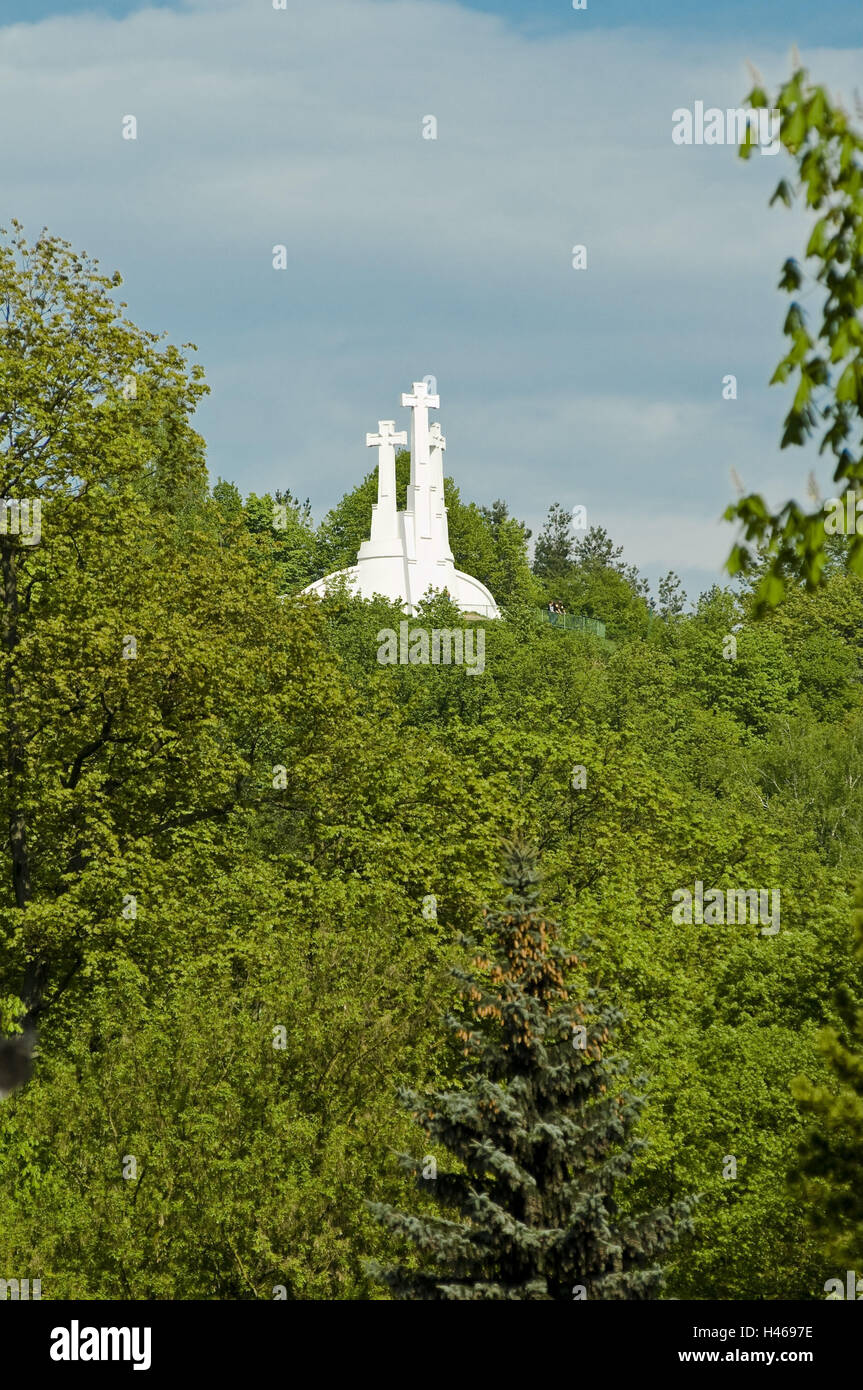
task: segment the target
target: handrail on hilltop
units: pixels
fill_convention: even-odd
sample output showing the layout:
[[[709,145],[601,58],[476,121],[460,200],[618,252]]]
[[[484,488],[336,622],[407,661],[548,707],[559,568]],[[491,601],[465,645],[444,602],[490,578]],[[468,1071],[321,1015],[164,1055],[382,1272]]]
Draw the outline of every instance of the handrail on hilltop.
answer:
[[[605,639],[606,628],[602,621],[594,619],[581,615],[562,614],[551,612],[546,608],[537,610],[543,620],[554,626],[568,630],[587,631]]]

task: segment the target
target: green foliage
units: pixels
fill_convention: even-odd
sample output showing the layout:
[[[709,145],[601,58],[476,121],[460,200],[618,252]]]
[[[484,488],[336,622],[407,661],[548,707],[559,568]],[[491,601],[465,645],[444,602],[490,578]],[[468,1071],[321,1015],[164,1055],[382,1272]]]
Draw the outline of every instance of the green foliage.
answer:
[[[455,969],[466,1009],[448,1016],[448,1028],[468,1059],[469,1071],[459,1089],[422,1096],[408,1090],[402,1097],[435,1148],[443,1148],[458,1167],[433,1172],[431,1189],[442,1211],[429,1217],[406,1215],[378,1202],[371,1208],[386,1227],[411,1241],[421,1255],[419,1268],[393,1266],[380,1277],[402,1297],[449,1299],[641,1299],[655,1297],[662,1278],[654,1257],[690,1227],[691,1202],[677,1202],[673,1212],[655,1211],[618,1221],[613,1193],[618,1180],[629,1172],[639,1145],[632,1134],[642,1102],[621,1085],[625,1064],[604,1054],[619,1015],[596,1000],[594,990],[574,998],[566,979],[579,961],[556,942],[556,929],[538,909],[538,857],[528,845],[508,845],[502,882],[508,891],[501,910],[484,914],[483,942],[463,941],[475,957],[469,969]],[[431,1175],[407,1153],[401,1165],[423,1185]]]
[[[645,635],[649,622],[649,610],[646,598],[648,587],[635,568],[624,561],[622,547],[616,547],[603,527],[592,527],[580,538],[572,531],[570,517],[561,504],[555,503],[551,507],[535,548],[534,571],[543,581],[543,602],[562,602],[567,611],[605,622],[609,639]]]
[[[819,450],[835,457],[834,481],[850,491],[863,484],[863,324],[860,319],[863,290],[863,137],[822,87],[809,84],[806,71],[799,68],[782,87],[773,103],[759,87],[751,92],[746,102],[753,108],[773,107],[779,111],[781,143],[793,160],[800,188],[793,188],[783,177],[773,196],[790,207],[801,194],[806,207],[817,213],[804,253],[804,262],[813,262],[812,281],[818,288],[818,322],[810,327],[801,301],[792,300],[783,326],[789,349],[775,370],[770,384],[794,383],[795,392],[784,423],[781,447],[804,444],[820,435]],[[749,494],[727,508],[725,518],[742,522],[742,542],[733,547],[726,566],[730,574],[759,575],[755,594],[759,614],[779,604],[789,586],[802,582],[811,591],[822,582],[827,558],[823,509],[809,511],[792,499],[774,513],[760,494]],[[784,264],[778,286],[792,295],[802,288],[808,274],[805,265],[790,257]],[[863,534],[846,537],[845,563],[849,572],[863,573]],[[748,140],[739,153],[748,159],[752,147]]]
[[[826,1027],[819,1036],[819,1050],[828,1065],[828,1079],[814,1083],[806,1076],[798,1076],[791,1087],[795,1098],[810,1122],[792,1177],[807,1204],[812,1227],[825,1242],[827,1255],[836,1260],[840,1269],[858,1269],[863,1261],[863,1198],[859,1183],[859,1158],[863,1141],[863,886],[858,886],[853,917],[853,958],[857,968],[853,989],[845,985],[838,993],[839,1026]]]
[[[552,503],[542,530],[536,542],[534,560],[534,572],[543,578],[556,580],[566,576],[574,559],[575,538],[572,529],[571,514],[559,503]]]
[[[540,601],[541,589],[532,576],[527,554],[527,543],[530,533],[523,523],[510,516],[505,502],[497,501],[489,508],[462,503],[458,490],[451,480],[445,478],[445,494],[448,513],[450,541],[456,568],[475,576],[488,587],[499,603],[508,606],[515,604],[535,604]]]
[[[660,616],[667,619],[671,619],[680,615],[684,610],[686,603],[686,595],[679,578],[673,571],[669,572],[659,580],[658,589],[659,602],[658,609]]]
[[[360,601],[338,586],[323,602],[296,595],[312,577],[352,562],[368,530],[374,473],[315,529],[307,507],[286,490],[246,498],[222,480],[209,489],[193,409],[206,387],[182,353],[125,321],[110,278],[47,234],[29,248],[18,228],[0,254],[1,495],[42,501],[42,542],[0,534],[0,795],[6,833],[0,889],[0,1031],[39,1023],[34,1079],[0,1103],[0,1270],[42,1279],[43,1297],[226,1298],[383,1298],[364,1261],[392,1266],[402,1247],[366,1203],[437,1219],[389,1157],[416,1142],[398,1090],[466,1098],[464,1058],[440,1018],[458,1009],[450,967],[465,967],[458,941],[495,890],[500,838],[521,835],[542,848],[544,912],[561,922],[561,950],[575,952],[574,923],[595,943],[570,988],[594,1028],[605,1011],[586,991],[598,988],[620,1013],[616,1045],[650,1081],[638,1124],[646,1143],[605,1204],[609,1232],[702,1191],[694,1235],[667,1255],[667,1291],[676,1298],[820,1297],[826,1253],[856,1239],[857,1225],[832,1205],[826,1231],[784,1183],[807,1125],[789,1091],[795,1075],[836,1093],[817,1035],[829,1028],[851,1053],[858,1043],[835,1000],[860,996],[859,962],[846,950],[848,896],[863,852],[863,583],[830,536],[817,590],[800,587],[759,623],[757,596],[712,591],[687,613],[671,577],[651,615],[640,578],[600,528],[578,538],[555,523],[530,572],[525,529],[502,504],[469,506],[446,484],[457,564],[480,577],[505,604],[505,620],[483,622],[485,667],[380,664],[380,631],[405,619],[398,604]],[[699,878],[708,886],[782,888],[781,931],[768,939],[751,926],[675,926],[671,893]],[[606,622],[613,642],[537,622],[537,606],[552,599]],[[444,595],[431,597],[408,627],[454,627],[465,621]],[[625,1089],[618,1074],[591,1114]],[[567,1053],[569,1079],[594,1079]],[[610,1272],[587,1258],[586,1282]],[[736,1155],[737,1178],[723,1177],[725,1156]],[[501,1041],[492,1015],[477,1030]],[[838,1192],[836,1171],[818,1177]]]

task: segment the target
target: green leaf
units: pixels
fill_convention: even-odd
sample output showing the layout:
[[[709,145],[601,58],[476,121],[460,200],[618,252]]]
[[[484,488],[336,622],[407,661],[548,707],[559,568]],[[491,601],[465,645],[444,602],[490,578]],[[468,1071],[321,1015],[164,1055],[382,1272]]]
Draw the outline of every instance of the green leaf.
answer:
[[[800,381],[794,399],[794,409],[801,412],[809,399],[812,387],[810,380],[804,369],[801,371]]]
[[[823,256],[828,240],[827,218],[821,218],[816,222],[809,240],[806,251],[806,256]]]
[[[777,573],[769,572],[762,581],[761,590],[764,601],[771,608],[777,607],[785,595],[785,582]]]
[[[802,282],[802,273],[796,259],[790,258],[784,262],[781,276],[779,282],[779,288],[789,292],[798,289]]]
[[[847,365],[841,376],[836,389],[836,400],[842,402],[856,400],[857,392],[857,366],[856,361]]]
[[[827,106],[824,88],[817,87],[808,105],[807,114],[810,125],[820,130],[825,118]]]
[[[807,127],[805,112],[802,106],[798,104],[789,121],[782,124],[782,135],[783,143],[793,151],[806,139]]]

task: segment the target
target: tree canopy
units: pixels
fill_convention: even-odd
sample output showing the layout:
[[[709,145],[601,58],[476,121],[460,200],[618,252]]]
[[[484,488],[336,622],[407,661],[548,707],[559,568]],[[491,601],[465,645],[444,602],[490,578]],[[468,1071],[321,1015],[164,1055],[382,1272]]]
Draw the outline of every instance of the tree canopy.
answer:
[[[496,1258],[452,1267],[439,1282],[561,1291],[570,1277],[590,1295],[816,1299],[860,1222],[846,1203],[842,1125],[858,1047],[859,964],[846,929],[860,857],[863,738],[863,578],[833,557],[812,585],[789,569],[783,605],[764,609],[760,571],[685,604],[673,573],[653,599],[612,538],[599,529],[569,534],[558,504],[529,556],[527,529],[500,499],[468,504],[446,485],[455,560],[501,598],[505,618],[484,624],[484,670],[422,661],[381,665],[379,633],[406,619],[398,605],[337,590],[321,601],[299,593],[311,579],[351,561],[366,529],[376,479],[370,474],[317,526],[287,479],[272,494],[243,496],[229,480],[209,482],[193,411],[206,386],[192,354],[130,324],[115,296],[120,282],[46,232],[30,247],[17,224],[0,249],[0,463],[3,497],[42,506],[39,540],[8,524],[0,535],[4,865],[0,881],[0,1021],[5,1099],[0,1100],[0,1265],[42,1281],[43,1298],[382,1299],[375,1268],[429,1275],[381,1211],[434,1222],[436,1205],[394,1156],[423,1162],[420,1133],[398,1096],[436,1096],[435,1157],[453,1153],[452,1196],[465,1198],[465,1157],[444,1121],[462,1104],[480,1144],[503,1123],[475,1107],[494,1090],[532,1134],[557,1038],[584,1011],[590,1053],[568,1050],[541,1117],[564,1116],[561,1165],[530,1231],[573,1231],[574,1251],[515,1270]],[[781,926],[766,935],[755,920],[675,920],[673,894],[781,892]],[[827,1118],[817,1178],[836,1194],[827,1231],[814,1218],[818,1194],[799,1179],[814,1116]],[[511,904],[499,902],[502,842],[535,845],[542,876],[524,878]],[[509,1215],[531,1184],[508,1165],[519,1146],[483,1151],[483,1181],[499,1167]],[[654,1273],[653,1236],[698,1192],[693,1231],[662,1252],[663,1289]],[[544,623],[540,608],[553,599],[606,623],[606,639]],[[530,970],[552,970],[557,952],[579,958],[549,1013]],[[430,595],[408,627],[453,628],[463,620],[446,596]],[[597,1140],[590,1156],[573,1145],[582,1100]],[[471,1072],[449,1019],[458,1018],[477,1048]],[[507,1039],[519,1016],[535,1027],[533,1046]],[[468,1024],[459,989],[469,979],[479,1014]],[[640,1081],[630,1100],[621,1060]],[[527,954],[506,956],[515,931]]]

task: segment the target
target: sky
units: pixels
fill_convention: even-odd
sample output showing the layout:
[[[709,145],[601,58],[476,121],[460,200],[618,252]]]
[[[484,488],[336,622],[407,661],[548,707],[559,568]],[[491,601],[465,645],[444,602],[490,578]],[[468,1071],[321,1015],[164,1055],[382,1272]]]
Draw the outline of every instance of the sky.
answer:
[[[652,582],[673,568],[692,597],[718,580],[734,531],[718,517],[734,495],[729,469],[774,501],[804,493],[811,455],[777,448],[788,397],[767,383],[780,356],[787,297],[775,288],[783,260],[804,248],[808,218],[767,201],[790,164],[783,153],[739,161],[732,145],[680,146],[670,138],[675,108],[741,106],[751,85],[749,61],[773,91],[790,72],[792,43],[812,75],[851,108],[862,85],[863,0],[726,0],[589,0],[584,12],[561,0],[317,0],[273,10],[272,0],[197,0],[143,7],[128,0],[0,0],[0,120],[5,133],[0,224],[16,216],[34,237],[43,225],[123,274],[128,313],[142,326],[195,345],[212,391],[197,414],[212,475],[233,479],[245,493],[288,487],[320,517],[376,463],[364,440],[382,418],[409,425],[400,394],[425,375],[437,378],[448,470],[468,501],[501,498],[537,532],[551,502],[586,506],[589,524],[603,525]],[[573,269],[573,246],[587,246],[587,268]],[[726,375],[737,377],[737,400],[722,399]],[[816,470],[825,497],[832,494],[828,466]],[[272,268],[277,245],[286,246],[286,270]],[[128,115],[137,119],[137,139],[122,138]]]

